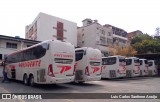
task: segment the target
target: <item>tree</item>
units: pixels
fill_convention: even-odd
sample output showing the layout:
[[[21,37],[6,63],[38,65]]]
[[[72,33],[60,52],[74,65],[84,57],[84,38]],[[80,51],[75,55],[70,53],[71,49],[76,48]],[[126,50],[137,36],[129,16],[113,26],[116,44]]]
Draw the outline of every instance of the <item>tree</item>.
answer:
[[[157,27],[155,30],[155,36],[160,36],[160,27]]]
[[[145,34],[142,36],[138,36],[133,39],[132,39],[131,43],[132,42],[131,46],[136,49],[136,50],[139,54],[146,53],[156,53],[160,52],[160,37],[154,37],[147,35],[149,34]]]
[[[120,55],[124,56],[129,57],[133,56],[137,54],[137,52],[132,46],[128,46],[122,49],[118,47],[116,47],[115,55]]]

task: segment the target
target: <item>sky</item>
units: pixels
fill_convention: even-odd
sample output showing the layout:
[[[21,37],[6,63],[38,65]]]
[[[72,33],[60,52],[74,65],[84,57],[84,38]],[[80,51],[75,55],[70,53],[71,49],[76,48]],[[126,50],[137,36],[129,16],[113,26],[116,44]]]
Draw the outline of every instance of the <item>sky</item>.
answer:
[[[151,35],[155,34],[155,28],[160,27],[160,0],[0,0],[0,35],[13,36],[19,36],[22,38],[26,37],[25,36],[25,26],[32,23],[36,16],[41,12],[54,16],[65,19],[71,21],[76,22],[78,26],[82,26],[82,21],[86,18],[90,18],[94,20],[97,19],[100,24],[102,25],[106,24],[110,24],[119,28],[121,28],[128,32],[131,32],[136,30],[140,30],[144,33],[149,33],[147,34]]]

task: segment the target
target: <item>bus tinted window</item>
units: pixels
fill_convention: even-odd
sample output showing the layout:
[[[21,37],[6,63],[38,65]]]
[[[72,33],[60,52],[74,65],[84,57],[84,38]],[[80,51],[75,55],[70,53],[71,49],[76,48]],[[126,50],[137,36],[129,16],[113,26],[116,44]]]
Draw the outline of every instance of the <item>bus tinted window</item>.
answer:
[[[148,65],[151,66],[153,65],[153,62],[148,62]]]
[[[73,59],[65,59],[59,58],[55,58],[55,63],[67,64],[71,64],[73,61]]]
[[[90,62],[90,65],[93,66],[99,66],[100,64],[100,62]]]
[[[143,61],[141,60],[139,60],[141,66],[143,63]]]
[[[48,50],[48,43],[44,43],[42,44],[37,46],[29,49],[24,50],[24,51],[13,54],[8,56],[7,58],[7,62],[10,63],[15,63],[19,62],[32,60],[41,58],[42,57],[46,54],[46,50]]]
[[[146,60],[144,60],[145,64],[148,64],[148,61]]]
[[[132,59],[126,59],[126,65],[131,65],[132,63]]]
[[[76,57],[76,61],[78,61],[82,59],[83,58],[84,50],[77,50],[79,51],[75,51]]]
[[[112,57],[110,58],[103,58],[102,61],[102,65],[111,65],[116,64],[116,57]]]
[[[123,57],[117,57],[119,58],[119,62],[125,62],[125,58]]]
[[[139,59],[138,58],[134,58],[134,63],[139,63]]]

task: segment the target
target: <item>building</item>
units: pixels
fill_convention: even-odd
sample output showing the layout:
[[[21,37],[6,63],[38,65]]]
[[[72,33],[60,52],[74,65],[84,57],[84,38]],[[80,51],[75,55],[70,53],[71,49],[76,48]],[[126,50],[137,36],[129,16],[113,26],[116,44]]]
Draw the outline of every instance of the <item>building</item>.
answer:
[[[0,78],[2,76],[2,72],[1,71],[2,71],[2,67],[1,64],[2,60],[4,60],[7,55],[19,50],[30,46],[36,44],[40,42],[41,41],[36,41],[20,38],[18,36],[16,37],[12,37],[8,36],[0,35]]]
[[[97,20],[92,20],[88,18],[82,21],[83,22],[83,26],[82,27],[78,27],[78,33],[77,37],[78,41],[78,46],[81,47],[90,47],[100,49],[103,55],[103,56],[107,56],[111,53],[110,50],[110,46],[112,46],[113,42],[113,33],[111,29],[107,28],[100,24],[99,24]]]
[[[63,40],[63,41],[67,41],[71,43],[76,46],[77,46],[77,24],[71,21],[66,20],[61,18],[56,17],[43,13],[39,13],[39,14],[32,23],[32,24],[26,26],[25,33],[25,38],[27,39],[41,41],[52,39]]]
[[[131,39],[137,36],[142,35],[143,35],[143,32],[139,30],[135,30],[137,31],[129,32],[128,34],[128,38],[132,38]]]
[[[128,33],[128,41],[130,45],[132,39],[137,36],[143,35],[143,32],[139,30],[138,30]]]
[[[114,46],[118,46],[122,48],[126,47],[128,43],[128,38],[127,40],[128,33],[124,30],[120,28],[113,26],[109,24],[105,24],[104,26],[110,29],[112,29],[113,35],[113,42]]]

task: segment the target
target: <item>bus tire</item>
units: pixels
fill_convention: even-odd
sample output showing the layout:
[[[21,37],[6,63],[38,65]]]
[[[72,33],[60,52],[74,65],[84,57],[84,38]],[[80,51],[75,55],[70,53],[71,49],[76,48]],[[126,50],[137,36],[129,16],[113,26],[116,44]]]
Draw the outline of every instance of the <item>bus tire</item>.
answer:
[[[35,76],[31,75],[30,74],[29,81],[30,86],[34,87],[35,86],[34,77]]]
[[[25,85],[29,85],[27,74],[24,74],[23,81]]]

